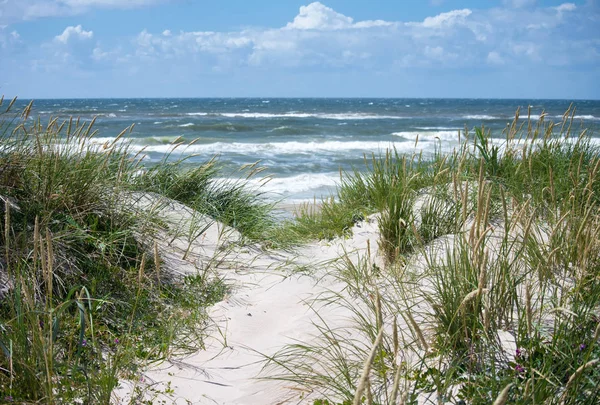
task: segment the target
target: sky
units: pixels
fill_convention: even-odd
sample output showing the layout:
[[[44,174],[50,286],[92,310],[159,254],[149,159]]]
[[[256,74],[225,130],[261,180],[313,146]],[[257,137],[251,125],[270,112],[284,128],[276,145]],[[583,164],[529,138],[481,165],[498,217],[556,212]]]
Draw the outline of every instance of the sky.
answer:
[[[319,2],[288,0],[0,0],[0,94],[25,98],[212,97],[391,97],[600,99],[600,0],[323,0]]]

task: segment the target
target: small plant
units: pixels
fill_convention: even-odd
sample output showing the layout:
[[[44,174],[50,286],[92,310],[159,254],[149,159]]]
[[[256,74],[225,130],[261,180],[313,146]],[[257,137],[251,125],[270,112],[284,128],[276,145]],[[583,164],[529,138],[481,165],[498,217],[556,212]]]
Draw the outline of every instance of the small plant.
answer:
[[[498,145],[491,145],[490,136],[484,134],[484,128],[475,128],[475,146],[484,160],[486,169],[489,175],[493,177],[497,175],[500,167],[499,162],[499,149]]]

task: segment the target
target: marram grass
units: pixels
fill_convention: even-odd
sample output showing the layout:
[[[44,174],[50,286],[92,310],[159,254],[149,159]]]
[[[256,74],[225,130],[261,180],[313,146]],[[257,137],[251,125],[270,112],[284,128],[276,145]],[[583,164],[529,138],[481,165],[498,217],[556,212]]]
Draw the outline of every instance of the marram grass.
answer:
[[[163,276],[157,246],[139,244],[148,218],[141,218],[137,212],[120,207],[122,192],[155,192],[187,204],[197,211],[233,226],[249,238],[262,240],[274,225],[269,206],[257,194],[246,189],[243,182],[217,182],[218,162],[212,160],[195,168],[185,168],[184,161],[166,162],[149,168],[142,165],[142,155],[131,153],[125,140],[126,128],[114,141],[99,145],[94,142],[94,122],[52,119],[47,123],[30,119],[31,104],[22,112],[13,112],[14,101],[0,104],[0,369],[0,402],[63,404],[67,403],[108,404],[119,379],[139,380],[145,363],[159,361],[177,353],[192,352],[201,348],[207,322],[204,308],[221,299],[228,287],[205,268],[173,283]],[[144,399],[142,393],[134,392],[133,401]],[[149,218],[159,226],[161,218]]]
[[[350,404],[359,396],[362,403],[385,404],[409,403],[524,404],[595,404],[600,402],[600,238],[600,152],[590,130],[581,126],[574,118],[575,110],[570,108],[559,123],[548,122],[543,114],[539,121],[514,119],[500,138],[493,138],[485,127],[461,134],[462,145],[449,154],[438,153],[428,162],[419,154],[401,155],[393,151],[366,159],[367,170],[343,174],[337,198],[324,202],[320,213],[301,213],[298,229],[316,237],[346,233],[358,216],[379,212],[380,250],[388,265],[374,276],[370,255],[356,262],[346,256],[333,274],[348,284],[345,292],[331,294],[326,304],[344,306],[354,315],[355,325],[345,330],[331,330],[323,318],[317,326],[322,335],[313,341],[289,346],[270,359],[268,365],[279,365],[276,378],[300,384],[317,395],[316,404]],[[371,363],[366,384],[360,371],[365,359],[370,359],[371,343],[380,318],[370,301],[380,291],[383,318],[403,320],[397,330],[385,330],[380,343],[381,356]]]

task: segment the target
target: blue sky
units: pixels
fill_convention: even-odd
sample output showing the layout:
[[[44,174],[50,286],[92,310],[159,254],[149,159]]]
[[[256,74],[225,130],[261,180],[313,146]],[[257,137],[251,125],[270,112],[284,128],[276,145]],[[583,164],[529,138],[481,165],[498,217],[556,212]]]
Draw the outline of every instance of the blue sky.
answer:
[[[600,99],[600,0],[353,0],[323,0],[319,2],[283,0],[0,0],[0,94],[30,98],[104,97],[430,97]]]

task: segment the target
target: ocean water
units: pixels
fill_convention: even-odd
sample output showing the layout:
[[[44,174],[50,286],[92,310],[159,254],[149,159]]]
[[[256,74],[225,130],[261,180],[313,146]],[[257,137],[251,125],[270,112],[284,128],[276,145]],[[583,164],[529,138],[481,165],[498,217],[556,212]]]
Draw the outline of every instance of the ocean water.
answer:
[[[483,125],[499,138],[519,107],[522,119],[526,119],[528,107],[534,120],[545,112],[547,120],[559,121],[572,102],[567,100],[413,99],[308,99],[241,98],[233,99],[49,99],[34,101],[33,119],[40,117],[43,122],[53,117],[66,119],[72,116],[87,120],[97,117],[95,127],[98,131],[95,142],[102,143],[112,140],[127,126],[135,124],[134,129],[126,138],[134,152],[144,149],[147,164],[161,161],[172,149],[171,143],[178,138],[193,145],[178,148],[169,157],[175,159],[187,154],[195,154],[188,162],[196,165],[217,155],[224,166],[223,176],[234,177],[240,166],[257,162],[266,169],[260,174],[271,179],[262,186],[269,198],[292,202],[330,195],[335,189],[341,170],[364,169],[364,155],[378,154],[391,147],[406,153],[422,150],[425,155],[433,153],[435,149],[450,150],[459,143],[459,132]],[[600,101],[578,101],[572,103],[576,107],[575,124],[587,127],[600,139]],[[19,100],[16,107],[24,107],[30,100]]]

